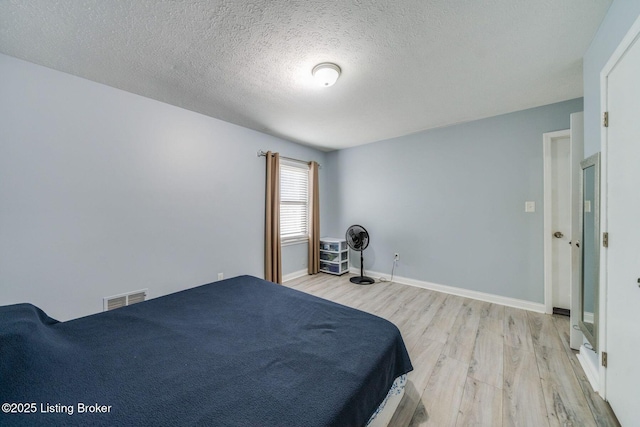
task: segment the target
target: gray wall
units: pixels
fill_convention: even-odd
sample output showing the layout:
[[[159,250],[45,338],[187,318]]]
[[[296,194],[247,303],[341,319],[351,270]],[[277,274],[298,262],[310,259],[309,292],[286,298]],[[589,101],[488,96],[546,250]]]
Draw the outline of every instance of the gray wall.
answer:
[[[241,274],[263,275],[264,195],[264,159],[256,156],[257,149],[280,151],[283,155],[326,163],[322,152],[103,85],[5,56],[0,54],[0,249],[0,305],[29,301],[38,305],[53,317],[62,320],[101,311],[103,297],[148,287],[150,298],[216,280],[218,271],[229,277]],[[287,248],[283,264],[295,271],[306,257],[305,244]],[[321,189],[326,187],[321,169]],[[324,207],[320,216],[328,217]]]
[[[585,158],[601,151],[600,133],[601,129],[600,82],[600,74],[603,68],[616,48],[640,14],[640,0],[615,0],[611,5],[583,59],[584,99],[585,125]]]
[[[308,242],[304,242],[302,243],[290,244],[282,247],[282,262],[283,276],[291,273],[295,273],[303,270],[307,270],[308,264]],[[321,217],[321,223],[323,222],[323,218],[327,218],[327,214]]]
[[[336,213],[333,219],[325,223],[328,234],[342,236],[349,225],[356,223],[366,226],[371,236],[371,244],[365,253],[365,268],[390,274],[393,253],[398,252],[401,258],[395,275],[535,302],[543,303],[543,180],[542,133],[569,128],[570,113],[582,111],[582,98],[564,102],[379,142],[328,154],[327,202]],[[536,213],[524,213],[525,201],[536,201]]]
[[[100,310],[101,297],[149,286],[151,297],[214,280],[221,270],[227,277],[246,273],[262,276],[263,190],[263,164],[254,156],[257,149],[272,149],[293,157],[320,161],[322,235],[341,237],[349,224],[361,223],[369,228],[373,238],[365,267],[389,273],[393,251],[402,254],[397,275],[534,301],[542,302],[542,132],[568,128],[569,113],[582,110],[580,99],[404,137],[342,151],[325,153],[138,96],[0,55],[0,228],[0,304],[31,300],[62,320]],[[584,58],[585,157],[600,150],[599,72],[640,11],[640,2],[615,0]],[[283,274],[306,268],[306,245],[294,245],[283,248]],[[524,200],[537,201],[536,214],[523,213]]]

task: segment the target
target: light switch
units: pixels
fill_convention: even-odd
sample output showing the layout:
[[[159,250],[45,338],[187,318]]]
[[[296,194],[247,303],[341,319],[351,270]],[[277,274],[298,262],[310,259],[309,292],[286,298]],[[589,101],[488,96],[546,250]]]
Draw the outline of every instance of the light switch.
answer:
[[[535,212],[535,202],[533,201],[526,201],[525,204],[525,212],[529,213],[534,212]]]
[[[584,203],[584,212],[586,213],[591,212],[591,200],[585,200]]]

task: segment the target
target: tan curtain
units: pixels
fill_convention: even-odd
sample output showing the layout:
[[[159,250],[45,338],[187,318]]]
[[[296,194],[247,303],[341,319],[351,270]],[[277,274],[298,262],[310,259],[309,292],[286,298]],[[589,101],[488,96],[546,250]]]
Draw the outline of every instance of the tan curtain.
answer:
[[[282,280],[281,253],[280,224],[280,199],[279,154],[268,151],[266,155],[266,189],[265,222],[265,280],[281,284]]]
[[[308,274],[317,274],[319,271],[320,259],[319,261],[320,229],[319,198],[318,167],[318,163],[313,160],[310,164],[309,188],[310,186],[310,203],[309,210],[310,214],[309,223],[309,234],[308,263]]]

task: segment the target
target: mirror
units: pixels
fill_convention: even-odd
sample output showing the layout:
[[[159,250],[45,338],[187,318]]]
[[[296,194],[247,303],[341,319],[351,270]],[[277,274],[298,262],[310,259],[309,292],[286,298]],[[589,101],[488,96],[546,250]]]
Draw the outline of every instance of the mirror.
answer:
[[[579,300],[580,304],[580,316],[579,327],[593,348],[597,352],[598,327],[599,263],[600,247],[600,229],[599,216],[600,194],[599,188],[600,180],[600,154],[598,153],[581,162],[582,173],[581,186],[581,227],[582,232],[581,245],[581,280]]]

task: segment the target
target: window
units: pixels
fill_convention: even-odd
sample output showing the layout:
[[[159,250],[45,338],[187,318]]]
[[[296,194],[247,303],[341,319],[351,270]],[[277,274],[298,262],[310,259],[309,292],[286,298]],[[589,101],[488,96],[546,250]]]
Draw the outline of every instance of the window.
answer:
[[[282,244],[290,243],[298,241],[303,241],[308,239],[308,222],[309,214],[308,210],[309,198],[309,167],[305,164],[280,160],[280,234]]]

